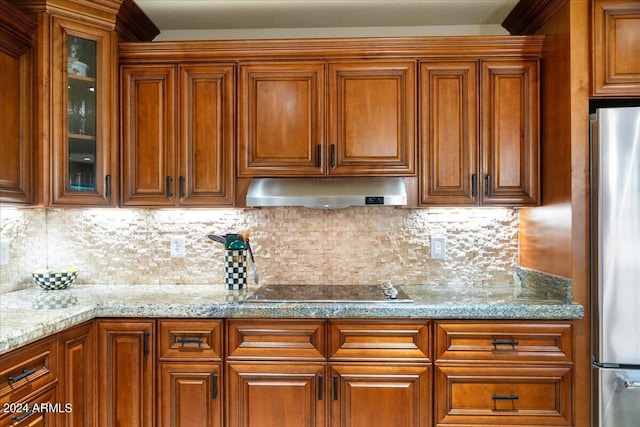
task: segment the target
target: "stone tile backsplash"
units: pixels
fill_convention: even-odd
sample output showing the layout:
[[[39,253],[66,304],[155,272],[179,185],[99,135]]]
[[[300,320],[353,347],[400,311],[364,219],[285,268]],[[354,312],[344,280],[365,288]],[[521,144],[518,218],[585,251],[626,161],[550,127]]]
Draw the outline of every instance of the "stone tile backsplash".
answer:
[[[0,267],[0,291],[4,292],[33,286],[29,273],[38,268],[51,268],[73,265],[81,271],[75,283],[90,284],[223,284],[223,246],[206,239],[209,233],[250,232],[261,284],[276,283],[314,284],[319,283],[379,283],[385,280],[409,284],[429,284],[452,283],[482,285],[511,283],[518,260],[518,211],[511,209],[402,209],[390,207],[362,207],[339,210],[319,210],[303,208],[270,208],[251,210],[220,209],[180,210],[138,209],[12,209],[3,207],[0,211],[0,233],[2,239],[11,241],[11,259],[9,265]],[[446,237],[446,260],[430,260],[430,239],[432,235]],[[186,258],[170,258],[170,237],[174,235],[184,235],[186,239]]]

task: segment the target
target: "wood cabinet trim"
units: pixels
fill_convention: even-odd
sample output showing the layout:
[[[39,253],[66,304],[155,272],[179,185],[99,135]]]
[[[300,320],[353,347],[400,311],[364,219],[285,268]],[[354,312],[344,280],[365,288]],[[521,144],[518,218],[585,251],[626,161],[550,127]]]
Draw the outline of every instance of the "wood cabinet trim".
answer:
[[[15,58],[19,57],[31,49],[32,35],[36,28],[36,23],[9,3],[5,1],[0,1],[0,52],[3,52]]]
[[[390,58],[405,59],[410,58],[435,59],[509,57],[518,58],[539,57],[542,51],[544,36],[441,36],[435,37],[350,38],[253,40],[193,41],[141,43],[120,43],[119,52],[121,63],[166,62],[204,60],[238,60],[249,59],[258,61],[284,58],[316,60],[337,59],[371,59]]]

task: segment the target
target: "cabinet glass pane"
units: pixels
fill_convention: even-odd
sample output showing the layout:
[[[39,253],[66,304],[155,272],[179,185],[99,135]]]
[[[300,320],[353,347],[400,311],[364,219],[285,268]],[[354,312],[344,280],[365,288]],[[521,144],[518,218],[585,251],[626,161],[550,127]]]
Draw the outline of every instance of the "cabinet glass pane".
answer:
[[[96,94],[98,89],[96,78],[96,55],[97,45],[95,41],[77,37],[69,36],[67,40],[68,64],[68,155],[68,189],[74,191],[96,191]]]

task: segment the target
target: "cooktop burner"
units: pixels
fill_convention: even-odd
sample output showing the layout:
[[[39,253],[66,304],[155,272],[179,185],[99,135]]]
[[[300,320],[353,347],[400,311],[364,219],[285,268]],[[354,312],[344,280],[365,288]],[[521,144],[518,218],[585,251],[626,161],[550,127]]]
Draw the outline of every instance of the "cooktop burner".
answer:
[[[394,286],[387,282],[383,285],[265,285],[261,287],[248,297],[247,301],[251,302],[348,302],[369,303],[374,302],[378,303],[391,302],[413,302],[410,298],[401,288]]]

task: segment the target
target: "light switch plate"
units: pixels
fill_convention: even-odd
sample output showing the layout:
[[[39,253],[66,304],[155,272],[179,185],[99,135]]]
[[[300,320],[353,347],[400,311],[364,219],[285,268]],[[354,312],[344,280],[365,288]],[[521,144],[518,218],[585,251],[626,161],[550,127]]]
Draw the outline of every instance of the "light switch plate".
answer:
[[[431,260],[444,260],[446,255],[446,241],[445,237],[437,236],[431,236]]]

